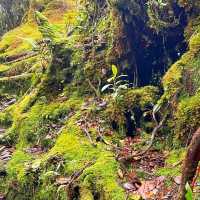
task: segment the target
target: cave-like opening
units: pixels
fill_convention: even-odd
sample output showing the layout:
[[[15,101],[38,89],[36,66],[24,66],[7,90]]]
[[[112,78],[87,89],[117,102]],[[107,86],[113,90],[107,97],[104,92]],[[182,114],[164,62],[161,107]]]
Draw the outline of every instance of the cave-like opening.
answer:
[[[145,20],[136,16],[132,16],[132,19],[127,22],[124,19],[124,27],[126,35],[126,38],[130,48],[127,54],[128,66],[125,70],[129,77],[129,80],[138,86],[143,86],[151,84],[154,85],[159,85],[162,77],[169,67],[180,58],[183,53],[187,50],[187,44],[185,40],[184,34],[184,30],[187,24],[187,16],[183,8],[174,3],[173,6],[174,14],[174,18],[179,18],[179,23],[175,26],[171,27],[167,27],[159,32],[152,28],[148,26],[148,19]]]

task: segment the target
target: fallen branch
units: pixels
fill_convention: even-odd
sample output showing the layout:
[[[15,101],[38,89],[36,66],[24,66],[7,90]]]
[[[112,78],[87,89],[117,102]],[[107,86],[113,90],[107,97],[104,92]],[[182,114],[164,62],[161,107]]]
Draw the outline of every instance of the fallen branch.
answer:
[[[60,184],[59,183],[59,182],[58,180],[57,185],[59,185],[60,185],[57,191],[58,194],[60,190],[60,189],[65,188],[67,193],[68,198],[66,199],[72,199],[73,193],[73,183],[82,175],[85,170],[86,169],[95,164],[95,161],[91,161],[91,162],[86,163],[86,165],[81,169],[75,172],[68,178],[67,177],[62,180]]]
[[[71,175],[70,180],[68,183],[68,185],[70,185],[81,176],[85,169],[89,168],[90,166],[94,165],[95,161],[91,161],[91,162],[86,163],[86,165],[81,169],[76,172],[75,172]]]
[[[99,125],[97,129],[99,140],[100,141],[107,145],[112,147],[113,149],[118,150],[122,150],[122,148],[121,147],[117,147],[117,146],[111,143],[110,143],[104,139],[102,133],[101,135],[100,127]]]

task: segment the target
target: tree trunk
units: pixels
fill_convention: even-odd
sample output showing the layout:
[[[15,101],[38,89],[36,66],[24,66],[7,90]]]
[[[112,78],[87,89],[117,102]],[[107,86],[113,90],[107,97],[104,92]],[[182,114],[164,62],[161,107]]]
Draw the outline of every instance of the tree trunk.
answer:
[[[180,188],[179,189],[179,200],[185,200],[185,192],[186,194],[185,186],[187,182],[190,184],[191,184],[194,177],[195,176],[199,161],[200,161],[200,127],[194,134],[187,151],[186,157],[184,162],[182,175]]]

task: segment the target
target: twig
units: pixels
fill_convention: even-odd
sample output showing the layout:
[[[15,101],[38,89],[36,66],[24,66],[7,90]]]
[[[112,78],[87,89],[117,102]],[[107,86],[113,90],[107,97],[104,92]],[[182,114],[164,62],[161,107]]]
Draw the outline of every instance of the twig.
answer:
[[[70,179],[67,185],[71,185],[75,180],[79,178],[84,171],[86,169],[91,166],[95,163],[95,161],[91,161],[91,162],[86,163],[86,165],[81,169],[76,172],[73,173],[70,177]]]
[[[142,152],[137,154],[136,156],[140,156],[145,154],[145,153],[149,151],[149,150],[152,146],[156,135],[157,133],[163,125],[163,124],[165,121],[167,117],[167,115],[165,115],[161,121],[159,123],[153,130],[150,142],[147,148]]]
[[[95,147],[96,147],[96,144],[93,142],[89,132],[86,128],[83,128],[83,130],[88,138],[91,144]]]
[[[91,88],[91,90],[92,88],[98,98],[100,97],[100,93],[98,89],[96,89],[94,85],[92,83],[88,77],[87,81],[89,85]]]
[[[157,133],[163,125],[163,124],[165,121],[167,117],[167,113],[163,118],[153,130],[150,142],[146,149],[145,150],[141,152],[136,154],[132,154],[132,155],[119,158],[119,160],[130,160],[134,158],[135,157],[141,156],[148,152],[152,146],[156,135]]]
[[[98,126],[97,130],[99,138],[100,138],[100,141],[107,145],[112,147],[113,149],[118,150],[122,150],[122,148],[120,147],[115,146],[114,144],[110,143],[104,139],[102,133],[101,135],[100,126]]]

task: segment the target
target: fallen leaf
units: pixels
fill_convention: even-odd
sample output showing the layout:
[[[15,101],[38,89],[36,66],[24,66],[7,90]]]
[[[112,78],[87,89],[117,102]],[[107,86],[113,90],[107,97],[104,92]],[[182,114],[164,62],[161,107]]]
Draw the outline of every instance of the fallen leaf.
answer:
[[[124,177],[124,175],[121,169],[118,169],[118,175],[122,180]]]
[[[174,179],[175,183],[179,185],[181,184],[181,176],[176,176]]]
[[[70,178],[66,177],[59,177],[56,179],[56,183],[60,185],[68,184],[70,180]]]
[[[133,191],[136,190],[136,189],[132,183],[126,182],[128,183],[124,183],[123,186],[123,188],[129,191]]]
[[[158,177],[153,180],[146,181],[142,182],[142,186],[137,190],[137,194],[141,195],[143,199],[150,199],[154,197],[159,191],[159,189],[163,186],[165,177],[161,176],[159,177]]]

